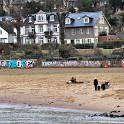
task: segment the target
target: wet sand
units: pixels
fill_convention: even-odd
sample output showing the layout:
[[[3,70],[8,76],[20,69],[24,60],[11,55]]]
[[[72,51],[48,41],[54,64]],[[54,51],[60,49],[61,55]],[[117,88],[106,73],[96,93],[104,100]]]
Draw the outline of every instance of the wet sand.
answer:
[[[32,69],[0,69],[0,103],[22,104],[32,105],[45,106],[56,107],[69,108],[82,110],[86,110],[102,112],[119,111],[121,111],[118,113],[124,113],[124,69],[122,68],[34,68]],[[94,90],[93,81],[95,77],[98,79],[100,85],[102,82],[109,81],[110,83],[110,88],[105,90],[97,91]],[[74,84],[68,84],[65,82],[69,81],[72,76],[76,77],[77,81],[80,81],[84,83]]]

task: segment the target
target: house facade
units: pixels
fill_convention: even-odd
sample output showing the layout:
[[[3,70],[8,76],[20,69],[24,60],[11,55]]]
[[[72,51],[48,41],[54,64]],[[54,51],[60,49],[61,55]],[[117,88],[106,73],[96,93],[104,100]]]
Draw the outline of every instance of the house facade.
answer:
[[[13,43],[14,41],[14,36],[15,34],[13,30],[13,26],[9,23],[8,24],[6,18],[2,18],[2,21],[0,23],[0,43]]]
[[[50,43],[48,42],[55,43],[59,43],[59,24],[56,13],[54,12],[48,13],[41,11],[40,11],[36,14],[34,14],[27,17],[24,22],[23,28],[21,29],[23,33],[23,35],[21,32],[21,36],[24,38],[22,40],[23,44],[38,44],[42,45],[44,43]],[[31,34],[32,38],[30,36]]]
[[[94,46],[97,45],[98,41],[98,37],[100,32],[104,31],[108,34],[110,30],[111,27],[103,13],[100,11],[96,12],[90,12],[74,13],[69,13],[67,17],[65,19],[65,43],[70,44],[94,44]]]

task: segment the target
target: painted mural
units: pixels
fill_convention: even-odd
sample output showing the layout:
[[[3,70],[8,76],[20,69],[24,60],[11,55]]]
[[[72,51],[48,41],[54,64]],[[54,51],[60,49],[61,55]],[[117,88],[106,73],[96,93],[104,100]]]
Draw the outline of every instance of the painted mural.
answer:
[[[107,61],[109,60],[103,61],[99,61],[101,60],[95,61],[91,61],[85,60],[87,61],[46,61],[41,63],[41,66],[44,67],[104,67],[104,65],[107,65],[108,68],[109,66],[112,67],[119,67],[120,66],[121,68],[122,61],[115,61],[117,62],[113,64],[113,61]]]
[[[33,68],[35,64],[35,61],[33,60],[0,60],[0,67],[4,67],[13,68],[27,68],[25,67]]]

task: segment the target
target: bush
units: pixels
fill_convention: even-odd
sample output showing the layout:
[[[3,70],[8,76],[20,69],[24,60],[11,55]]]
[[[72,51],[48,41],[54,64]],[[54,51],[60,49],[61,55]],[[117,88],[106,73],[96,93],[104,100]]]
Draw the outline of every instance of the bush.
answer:
[[[72,45],[63,45],[59,47],[59,51],[60,57],[64,58],[68,58],[75,55],[76,54],[75,49]]]
[[[57,43],[43,43],[45,44],[41,44],[43,45],[41,46],[43,50],[48,50],[53,49],[54,50],[58,48],[59,44]]]
[[[94,48],[94,44],[76,44],[73,46],[77,49],[93,49]]]

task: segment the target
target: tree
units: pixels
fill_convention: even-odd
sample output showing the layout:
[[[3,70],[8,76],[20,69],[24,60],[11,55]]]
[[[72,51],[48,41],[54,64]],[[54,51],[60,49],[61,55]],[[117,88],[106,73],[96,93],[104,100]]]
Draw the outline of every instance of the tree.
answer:
[[[109,0],[109,4],[114,8],[115,11],[116,9],[117,8],[122,8],[122,0]]]
[[[14,27],[16,28],[17,32],[17,43],[19,47],[21,44],[20,31],[21,25],[22,27],[23,19],[21,15],[20,14],[17,18],[16,16],[16,20],[12,20],[11,22]]]
[[[39,12],[42,8],[42,6],[40,1],[41,0],[37,1],[32,0],[31,2],[27,2],[26,5],[25,9],[28,9],[29,13],[29,14],[33,14]]]
[[[78,0],[78,2],[77,7],[78,7],[80,12],[85,11],[89,12],[87,11],[93,11],[92,6],[95,2],[95,0]]]

